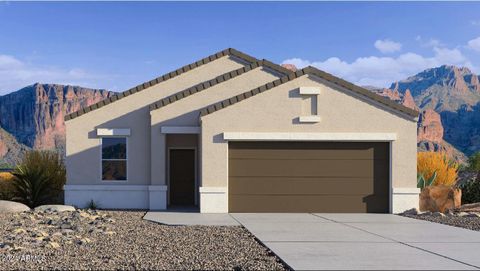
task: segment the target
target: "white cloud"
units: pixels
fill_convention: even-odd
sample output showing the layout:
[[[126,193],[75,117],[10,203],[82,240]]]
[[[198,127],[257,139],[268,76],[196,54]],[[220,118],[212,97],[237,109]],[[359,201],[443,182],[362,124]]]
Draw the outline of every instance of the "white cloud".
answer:
[[[446,46],[437,39],[431,38],[427,40],[423,39],[423,37],[419,35],[417,36],[416,36],[415,40],[420,43],[421,46],[424,47],[432,48],[435,47],[441,47]]]
[[[377,48],[380,52],[385,53],[391,53],[396,52],[401,50],[402,46],[402,44],[397,42],[392,41],[387,39],[383,40],[376,40],[374,44],[375,48]]]
[[[478,38],[473,39],[468,42],[468,46],[469,48],[480,52],[480,37],[476,37]]]
[[[440,66],[445,64],[450,65],[466,66],[475,71],[476,69],[468,59],[464,56],[460,50],[456,48],[452,49],[441,47],[433,47],[432,52],[433,56],[426,57],[415,53],[409,52],[402,54],[397,57],[382,57],[374,56],[360,57],[350,62],[344,61],[337,57],[332,57],[322,61],[311,61],[298,58],[294,58],[283,61],[283,64],[288,63],[295,64],[299,69],[310,65],[350,81],[359,85],[368,85],[382,87],[388,87],[392,82],[404,79],[410,76],[429,68]]]
[[[0,95],[16,90],[36,82],[80,85],[86,87],[98,88],[97,82],[105,76],[91,74],[79,68],[63,69],[56,67],[38,65],[25,62],[13,56],[0,54]]]
[[[471,24],[475,26],[480,26],[480,20],[474,20],[470,21]]]

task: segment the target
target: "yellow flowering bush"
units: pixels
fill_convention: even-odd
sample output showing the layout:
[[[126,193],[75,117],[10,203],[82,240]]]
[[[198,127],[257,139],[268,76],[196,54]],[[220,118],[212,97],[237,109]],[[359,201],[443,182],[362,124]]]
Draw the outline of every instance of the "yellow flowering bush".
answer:
[[[436,172],[437,175],[433,184],[434,185],[440,185],[451,186],[455,184],[457,180],[458,167],[459,167],[458,163],[453,162],[449,160],[446,154],[439,152],[419,152],[417,156],[417,173],[422,174],[425,179],[428,179]]]
[[[7,172],[0,172],[0,200],[11,200],[13,196],[13,186],[12,181],[14,177],[11,173]]]

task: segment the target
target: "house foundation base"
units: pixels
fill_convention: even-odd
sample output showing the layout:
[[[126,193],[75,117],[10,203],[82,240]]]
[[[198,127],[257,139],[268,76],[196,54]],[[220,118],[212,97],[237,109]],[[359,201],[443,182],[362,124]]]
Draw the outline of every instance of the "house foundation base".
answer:
[[[392,213],[401,213],[407,210],[414,208],[419,208],[419,200],[420,188],[393,188],[392,195]]]
[[[200,187],[199,192],[200,190],[200,213],[228,213],[228,191],[227,187]]]
[[[166,210],[167,208],[167,186],[163,185],[151,185],[153,186],[148,186],[149,200],[149,209],[152,210]]]
[[[148,194],[148,186],[140,185],[64,185],[65,197],[65,204],[75,206],[79,208],[84,208],[89,207],[90,203],[93,201],[98,208],[105,209],[149,209]]]

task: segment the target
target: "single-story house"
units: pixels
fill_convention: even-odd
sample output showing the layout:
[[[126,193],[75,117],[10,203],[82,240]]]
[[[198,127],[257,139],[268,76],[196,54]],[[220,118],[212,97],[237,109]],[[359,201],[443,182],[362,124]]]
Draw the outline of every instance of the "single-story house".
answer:
[[[254,212],[356,212],[395,213],[418,206],[419,191],[416,187],[416,135],[418,112],[313,67],[292,71],[266,60],[260,60],[233,49],[226,49],[66,116],[66,153],[67,183],[65,187],[65,203],[82,207],[92,200],[103,208],[141,209],[162,210],[179,206],[198,206],[201,213]]]

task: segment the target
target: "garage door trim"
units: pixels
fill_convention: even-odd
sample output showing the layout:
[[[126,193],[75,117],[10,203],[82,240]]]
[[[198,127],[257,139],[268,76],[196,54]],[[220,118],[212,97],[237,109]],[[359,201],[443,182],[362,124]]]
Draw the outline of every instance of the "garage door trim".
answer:
[[[223,132],[223,139],[227,141],[336,141],[341,142],[345,141],[352,142],[389,142],[394,141],[398,138],[395,133],[281,133],[259,132]]]

